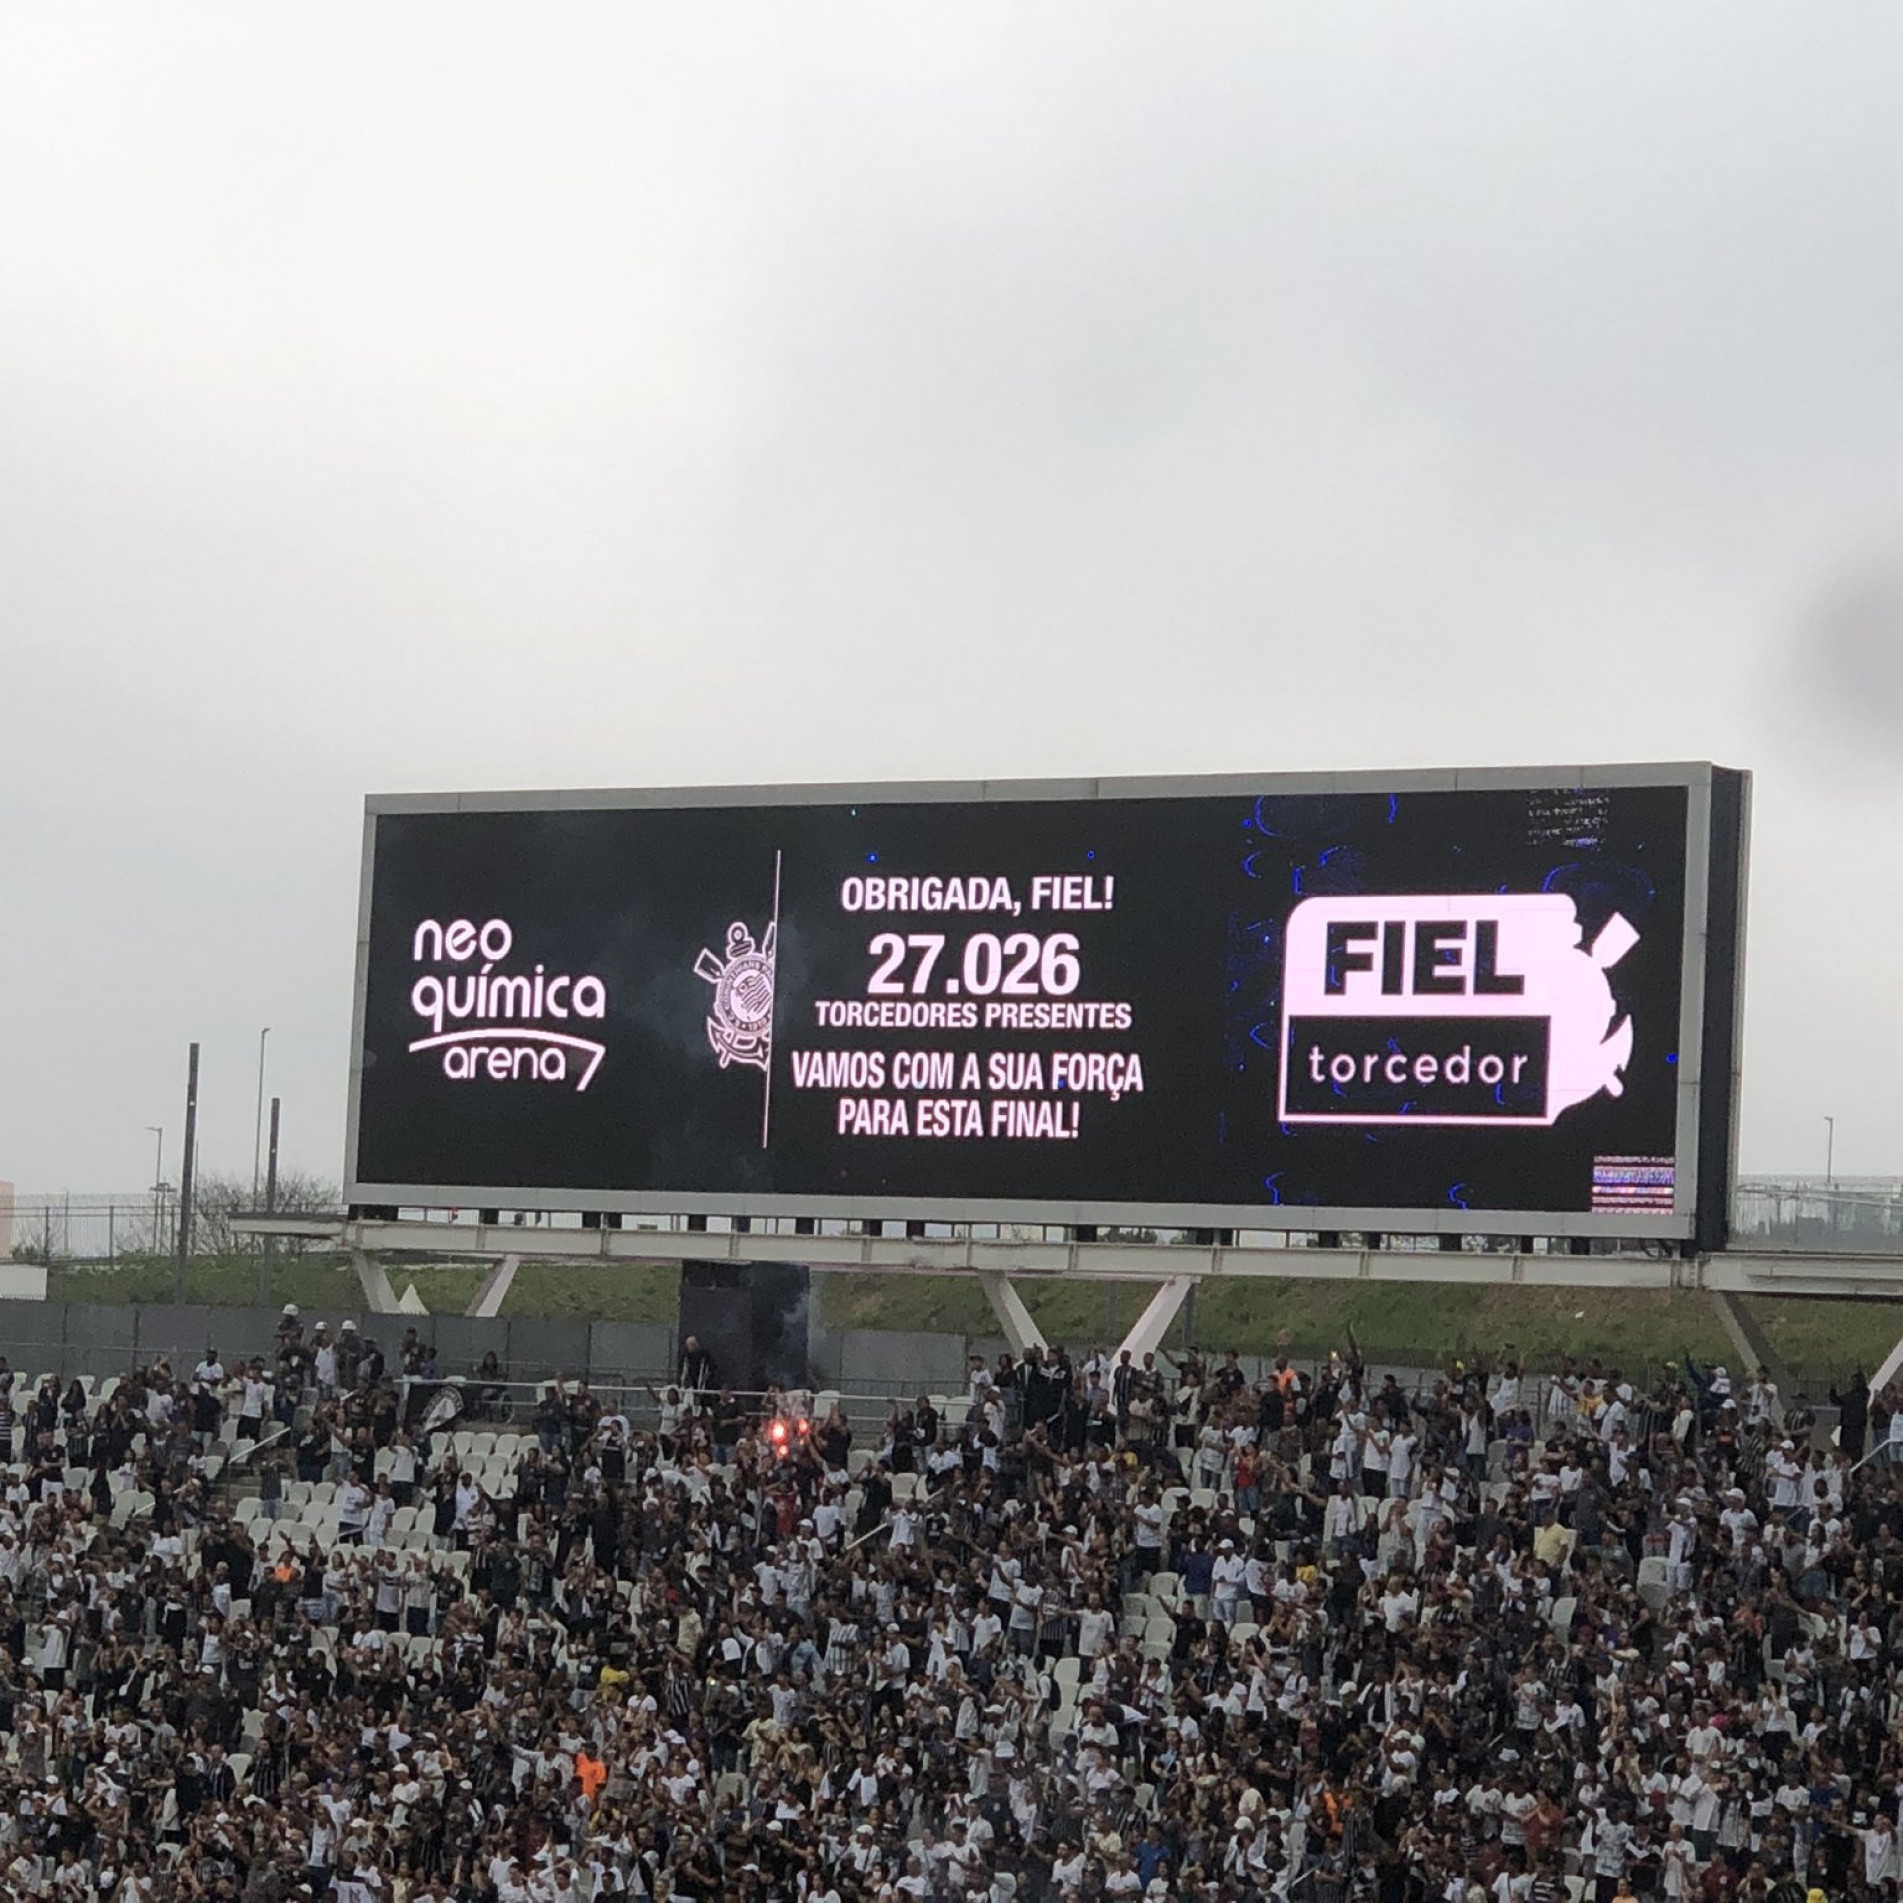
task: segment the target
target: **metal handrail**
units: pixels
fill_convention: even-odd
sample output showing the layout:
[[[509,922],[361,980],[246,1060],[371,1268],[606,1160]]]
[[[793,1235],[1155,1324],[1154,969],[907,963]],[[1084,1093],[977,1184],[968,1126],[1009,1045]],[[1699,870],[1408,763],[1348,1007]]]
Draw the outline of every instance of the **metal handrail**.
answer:
[[[871,1417],[883,1422],[896,1406],[906,1405],[916,1398],[916,1389],[856,1391],[845,1385],[815,1385],[809,1388],[769,1390],[719,1389],[734,1400],[754,1407],[772,1395],[806,1397],[816,1420],[821,1397],[836,1397],[842,1413],[861,1432]],[[471,1399],[479,1392],[502,1390],[506,1421],[519,1428],[531,1427],[534,1408],[556,1379],[516,1380],[461,1374],[435,1377],[398,1375],[394,1379],[401,1390],[453,1387]],[[627,1380],[603,1380],[586,1376],[590,1397],[627,1413],[633,1421],[646,1426],[658,1415],[661,1392],[668,1386],[690,1393],[673,1379],[638,1377]],[[455,1431],[481,1431],[474,1413],[465,1413]],[[564,1392],[573,1394],[573,1384],[563,1379]]]
[[[1850,1468],[1846,1477],[1852,1477],[1881,1453],[1894,1445],[1903,1445],[1903,1442],[1896,1442],[1887,1436],[1877,1442],[1861,1457]]]

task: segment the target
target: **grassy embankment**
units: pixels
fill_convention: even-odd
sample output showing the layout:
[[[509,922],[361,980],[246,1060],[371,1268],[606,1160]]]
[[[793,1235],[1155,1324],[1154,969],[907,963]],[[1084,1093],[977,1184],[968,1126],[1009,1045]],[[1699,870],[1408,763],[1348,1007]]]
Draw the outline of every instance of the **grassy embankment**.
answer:
[[[1683,1354],[1735,1363],[1737,1357],[1703,1294],[1532,1289],[1511,1287],[1251,1280],[1199,1290],[1193,1320],[1195,1339],[1206,1348],[1312,1357],[1345,1344],[1350,1327],[1371,1360],[1436,1365],[1509,1347],[1540,1366],[1569,1351],[1642,1373]],[[1814,1382],[1876,1367],[1903,1331],[1903,1304],[1765,1299],[1747,1303],[1777,1351]],[[975,1282],[953,1277],[829,1275],[815,1278],[824,1324],[834,1328],[882,1328],[993,1335],[997,1326]],[[503,1306],[504,1315],[668,1322],[677,1314],[678,1271],[665,1263],[570,1267],[524,1263]],[[1047,1336],[1076,1343],[1118,1340],[1150,1297],[1148,1286],[1025,1281],[1019,1288]],[[51,1270],[48,1296],[61,1301],[170,1302],[174,1283],[169,1262]],[[297,1302],[312,1315],[362,1309],[355,1275],[346,1263],[304,1256],[275,1264],[272,1300]],[[400,1295],[411,1281],[432,1313],[461,1315],[485,1273],[481,1266],[390,1266],[391,1281]],[[256,1301],[257,1259],[247,1256],[195,1261],[189,1293],[194,1302],[239,1306]]]

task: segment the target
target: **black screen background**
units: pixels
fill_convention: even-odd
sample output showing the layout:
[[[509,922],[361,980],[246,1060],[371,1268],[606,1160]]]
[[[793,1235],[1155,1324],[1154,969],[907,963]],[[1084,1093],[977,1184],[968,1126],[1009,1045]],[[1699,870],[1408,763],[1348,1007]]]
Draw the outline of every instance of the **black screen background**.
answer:
[[[1684,787],[1638,787],[1585,794],[1575,827],[1567,794],[1498,789],[1298,796],[387,814],[377,817],[355,1184],[471,1191],[520,1189],[653,1196],[908,1198],[1069,1204],[1587,1211],[1596,1154],[1674,1154],[1687,799]],[[1610,974],[1616,1003],[1636,1021],[1624,1095],[1577,1105],[1549,1129],[1280,1128],[1276,1121],[1283,921],[1302,896],[1534,890],[1572,894],[1589,940],[1615,908],[1637,925],[1642,940]],[[1084,1098],[1076,1142],[840,1137],[833,1093],[793,1089],[788,1053],[807,1048],[1137,1050],[1145,1068],[1141,1095]],[[507,969],[599,974],[610,1004],[600,1035],[609,1050],[590,1086],[445,1079],[437,1052],[412,1056],[411,935],[418,920],[503,917],[515,928]],[[865,997],[870,937],[884,930],[967,933],[1072,930],[1082,942],[1080,999],[1130,1000],[1136,1019],[1130,1032],[814,1030],[812,999]],[[731,919],[759,930],[770,916],[776,849],[782,880],[770,1147],[760,1147],[764,1079],[758,1069],[720,1069],[706,1039],[709,988],[692,969],[702,947],[720,951]],[[838,888],[852,875],[1007,875],[1026,906],[1022,916],[844,913]],[[1030,878],[1038,872],[1116,877],[1116,909],[1082,916],[1029,911]]]

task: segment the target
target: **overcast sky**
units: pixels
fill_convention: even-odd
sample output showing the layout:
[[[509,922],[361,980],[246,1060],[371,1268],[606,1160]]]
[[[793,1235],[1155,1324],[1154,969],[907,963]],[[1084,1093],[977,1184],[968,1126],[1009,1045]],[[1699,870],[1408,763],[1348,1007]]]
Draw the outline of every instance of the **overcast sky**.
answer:
[[[137,1188],[161,1123],[174,1172],[187,1041],[202,1039],[205,1165],[248,1167],[260,1025],[294,1163],[335,1177],[341,1156],[361,797],[404,789],[1711,758],[1757,771],[1743,1157],[1747,1169],[1822,1170],[1828,1113],[1840,1172],[1903,1173],[1903,843],[1903,12],[1889,0],[1833,4],[1088,4],[130,5],[0,5],[0,999],[0,1173],[28,1190]]]

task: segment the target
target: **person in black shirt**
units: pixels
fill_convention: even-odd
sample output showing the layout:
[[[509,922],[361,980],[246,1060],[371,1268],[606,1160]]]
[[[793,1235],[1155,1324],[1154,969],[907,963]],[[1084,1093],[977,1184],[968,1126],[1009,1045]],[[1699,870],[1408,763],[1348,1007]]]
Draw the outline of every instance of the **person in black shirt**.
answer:
[[[1119,1360],[1112,1374],[1110,1388],[1111,1405],[1114,1412],[1117,1431],[1120,1436],[1127,1433],[1132,1406],[1141,1391],[1139,1370],[1133,1365],[1131,1351],[1127,1349],[1120,1351]]]
[[[1863,1457],[1869,1420],[1869,1386],[1863,1371],[1859,1365],[1842,1395],[1833,1389],[1828,1392],[1831,1403],[1839,1408],[1839,1445],[1842,1452],[1854,1463]]]
[[[713,1356],[693,1334],[683,1341],[677,1369],[677,1384],[684,1392],[693,1394],[697,1406],[702,1392],[714,1389],[718,1380],[717,1365]]]
[[[854,1529],[855,1536],[862,1536],[881,1525],[892,1503],[893,1491],[887,1468],[882,1463],[865,1471],[860,1478],[861,1507]]]

